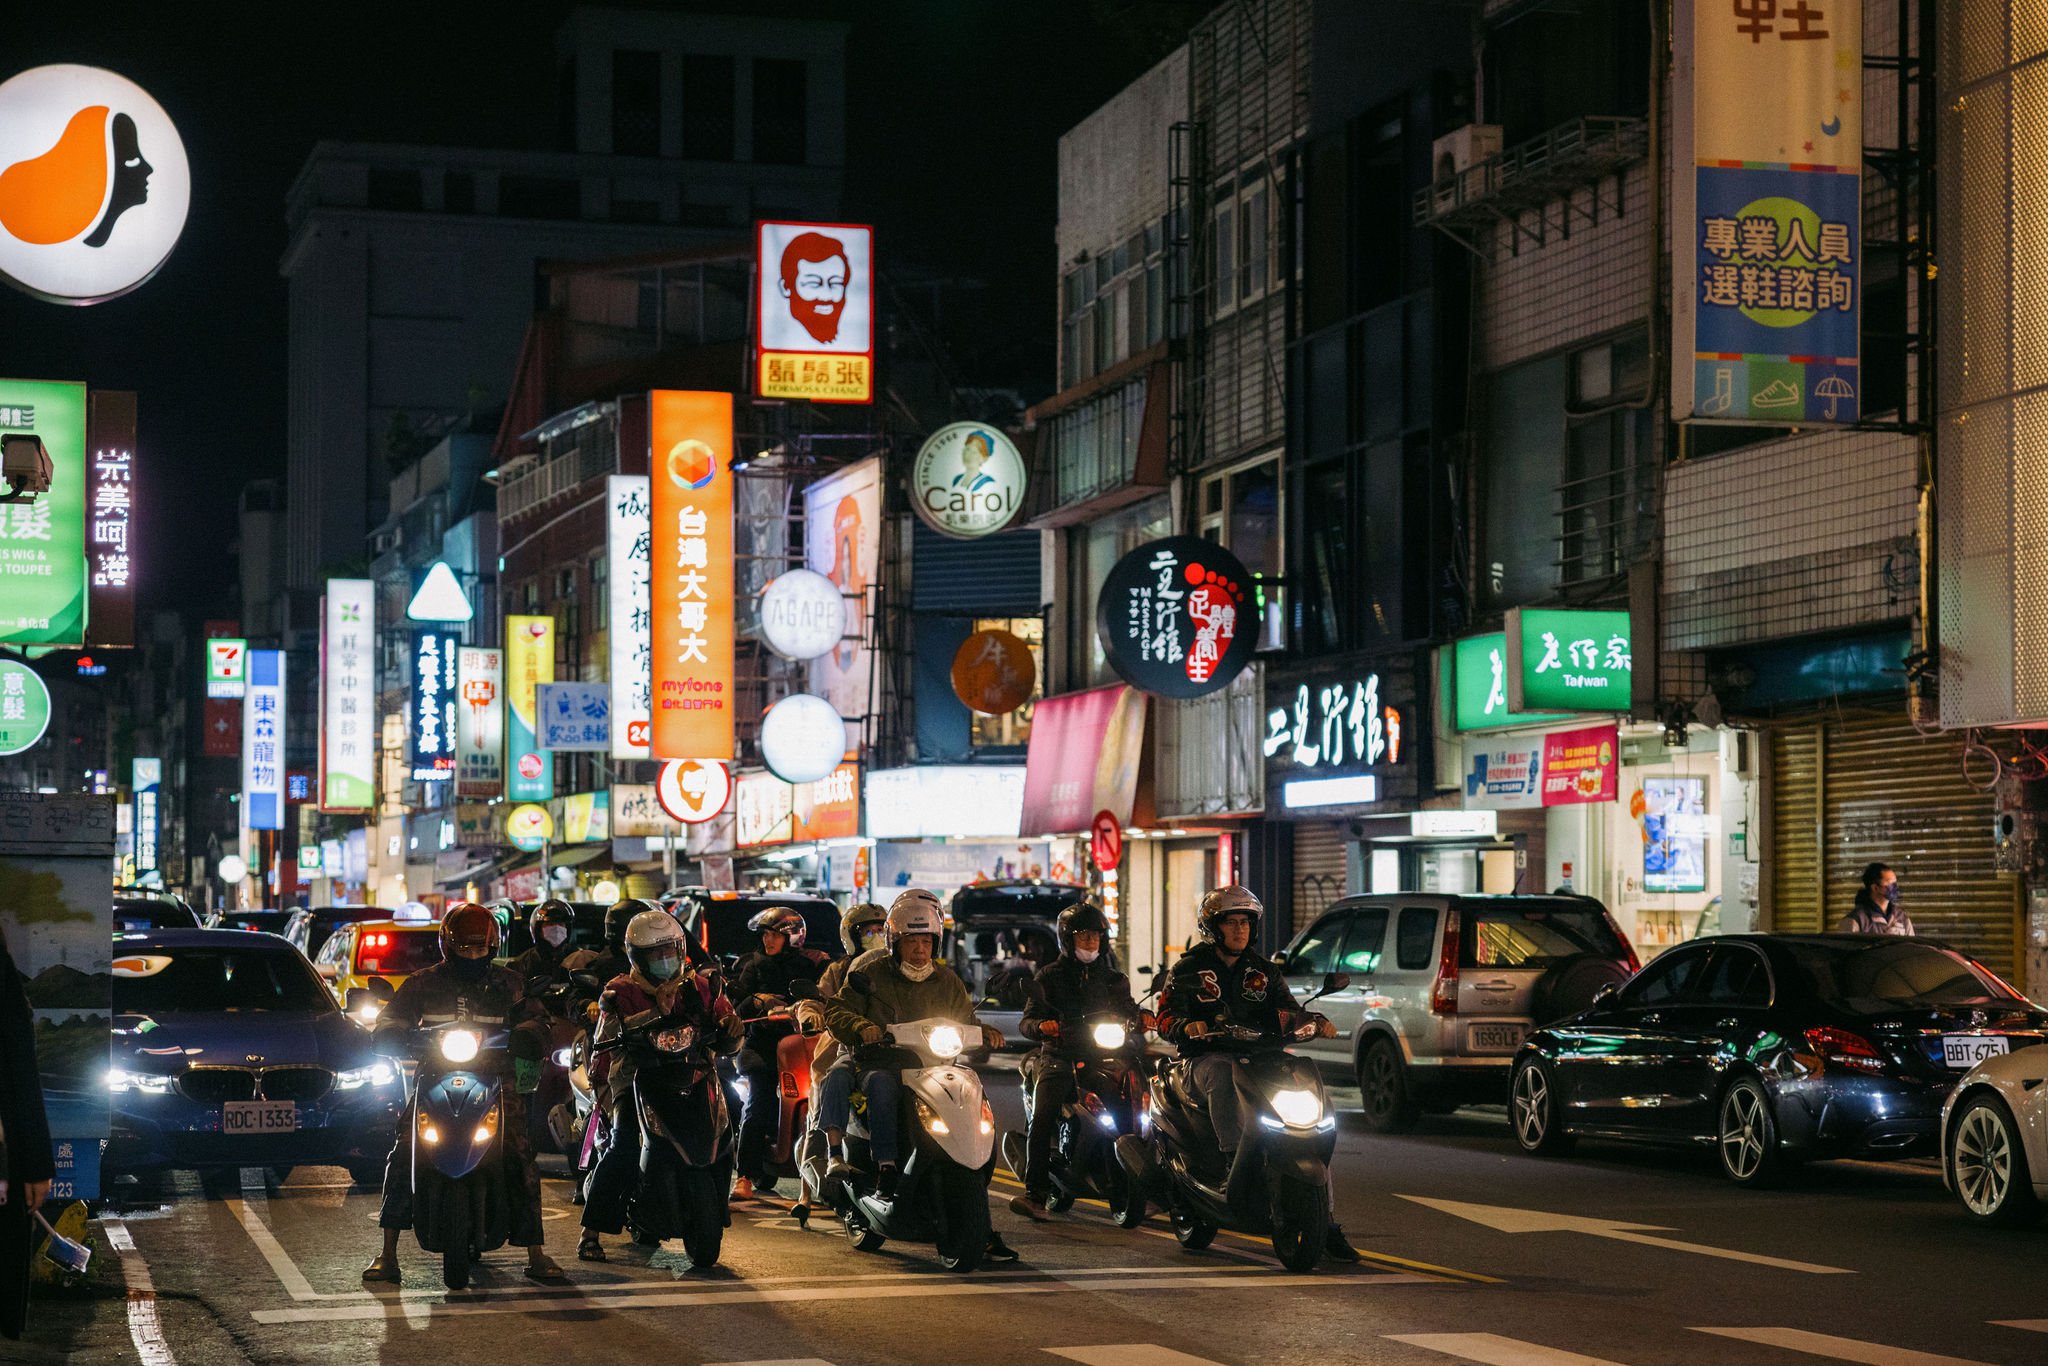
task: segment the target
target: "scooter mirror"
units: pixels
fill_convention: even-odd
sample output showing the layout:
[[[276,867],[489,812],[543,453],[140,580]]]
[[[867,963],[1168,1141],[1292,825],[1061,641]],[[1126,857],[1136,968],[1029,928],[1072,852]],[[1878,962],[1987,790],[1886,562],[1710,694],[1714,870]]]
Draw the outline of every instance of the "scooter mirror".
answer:
[[[1149,976],[1155,974],[1155,968],[1150,965],[1143,965],[1134,969],[1137,974]]]
[[[788,999],[794,1001],[814,1000],[818,998],[816,982],[808,979],[797,979],[790,982],[787,993]]]
[[[1350,983],[1350,978],[1348,974],[1332,972],[1325,975],[1321,994],[1329,994],[1345,989]]]

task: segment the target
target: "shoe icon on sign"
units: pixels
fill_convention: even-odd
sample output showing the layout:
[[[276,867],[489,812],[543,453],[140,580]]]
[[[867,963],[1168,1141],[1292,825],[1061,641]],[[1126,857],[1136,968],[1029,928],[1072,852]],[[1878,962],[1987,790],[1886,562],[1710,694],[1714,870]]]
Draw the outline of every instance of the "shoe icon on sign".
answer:
[[[1801,401],[1798,387],[1779,378],[1753,395],[1751,401],[1753,408],[1766,409],[1794,407]]]

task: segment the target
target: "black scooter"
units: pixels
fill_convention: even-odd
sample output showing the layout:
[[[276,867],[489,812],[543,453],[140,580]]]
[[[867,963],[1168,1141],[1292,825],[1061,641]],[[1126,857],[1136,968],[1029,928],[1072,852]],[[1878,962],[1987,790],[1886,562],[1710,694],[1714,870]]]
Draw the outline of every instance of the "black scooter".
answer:
[[[1151,1102],[1140,1065],[1143,1034],[1140,1022],[1120,1012],[1101,1012],[1060,1021],[1060,1033],[1050,1056],[1039,1059],[1038,1066],[1070,1068],[1074,1073],[1073,1093],[1056,1123],[1048,1172],[1047,1208],[1057,1213],[1069,1210],[1078,1198],[1104,1199],[1115,1222],[1122,1228],[1135,1228],[1147,1215],[1145,1191],[1127,1176],[1114,1154],[1114,1144],[1121,1135],[1148,1135],[1151,1127]],[[1026,1175],[1027,1134],[1011,1130],[1002,1139],[1003,1158],[1020,1180]],[[1034,1097],[1034,1075],[1026,1074],[1022,1086],[1028,1126]]]
[[[411,1174],[414,1200],[414,1230],[422,1249],[442,1256],[444,1285],[456,1291],[467,1287],[473,1260],[507,1243],[510,1223],[503,1139],[504,1097],[514,1072],[514,1049],[527,1043],[525,1035],[458,1017],[412,1031],[405,1053],[415,1060]]]
[[[728,1202],[733,1170],[732,1124],[713,1049],[695,1026],[655,1022],[632,1029],[595,1047],[597,1051],[630,1049],[636,1063],[632,1093],[641,1132],[640,1181],[629,1215],[636,1243],[653,1246],[668,1238],[681,1238],[691,1269],[703,1270],[717,1264],[729,1219]]]
[[[1291,1272],[1311,1272],[1321,1259],[1330,1218],[1329,1165],[1335,1147],[1337,1123],[1314,1062],[1288,1054],[1286,1044],[1313,1036],[1316,1025],[1312,1020],[1285,1034],[1227,1025],[1205,1037],[1232,1043],[1234,1061],[1249,1074],[1250,1088],[1262,1101],[1227,1171],[1207,1117],[1186,1078],[1188,1060],[1174,1060],[1157,1069],[1151,1080],[1152,1138],[1127,1133],[1114,1144],[1118,1161],[1139,1187],[1168,1209],[1176,1238],[1189,1252],[1207,1248],[1220,1227],[1270,1238],[1276,1256]],[[1304,1006],[1349,984],[1347,975],[1332,973]]]

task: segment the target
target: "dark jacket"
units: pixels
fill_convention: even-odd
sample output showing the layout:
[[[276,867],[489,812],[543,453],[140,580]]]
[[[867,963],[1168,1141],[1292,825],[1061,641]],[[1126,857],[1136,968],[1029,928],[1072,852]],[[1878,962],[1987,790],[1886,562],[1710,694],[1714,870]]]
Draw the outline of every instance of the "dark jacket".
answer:
[[[1070,955],[1063,955],[1037,971],[1031,981],[1021,1026],[1024,1039],[1051,1047],[1054,1041],[1044,1039],[1038,1027],[1048,1019],[1068,1026],[1081,1017],[1110,1011],[1134,1020],[1139,1016],[1128,978],[1104,956],[1086,965]]]
[[[944,962],[935,963],[932,973],[919,983],[903,976],[889,949],[875,949],[855,960],[848,973],[858,969],[869,982],[865,992],[843,978],[840,990],[826,1003],[826,1020],[831,1033],[849,1049],[859,1045],[862,1031],[871,1026],[880,1027],[927,1018],[946,1018],[977,1029],[981,1024],[965,984]]]
[[[465,1013],[480,1024],[495,1025],[500,1022],[517,1032],[535,1032],[534,1053],[545,1044],[545,1013],[538,1001],[525,995],[523,979],[509,967],[491,963],[477,981],[461,980],[444,961],[412,975],[401,985],[379,1017],[374,1036],[380,1052],[403,1053],[407,1045],[405,1036],[421,1026],[444,1023]]]
[[[1240,1045],[1188,1037],[1185,1026],[1198,1020],[1209,1028],[1232,1023],[1266,1031],[1278,1032],[1298,1009],[1280,969],[1250,948],[1229,965],[1213,943],[1201,943],[1180,956],[1170,971],[1159,1020],[1161,1035],[1177,1045],[1185,1056]]]
[[[1836,932],[1847,933],[1910,936],[1915,933],[1910,917],[1895,904],[1888,907],[1880,906],[1866,887],[1858,891],[1851,914],[1835,926]]]
[[[4,940],[0,936],[0,1172],[13,1182],[52,1180],[55,1174],[53,1147],[44,1105],[35,1043],[33,1018],[23,982]]]
[[[740,959],[734,969],[731,988],[734,999],[751,1014],[756,1007],[749,1005],[750,997],[767,996],[788,1000],[792,982],[804,980],[817,984],[829,959],[823,952],[810,949],[785,949],[773,956],[759,950]]]
[[[616,950],[607,947],[601,950],[582,949],[573,951],[564,959],[564,966],[571,974],[593,978],[597,985],[593,988],[579,986],[575,993],[579,1002],[594,1007],[604,986],[616,977],[630,973],[631,964],[622,948]]]
[[[608,982],[601,996],[593,1043],[606,1043],[626,1030],[653,1025],[692,1026],[716,1053],[731,1053],[737,1046],[738,1034],[720,1023],[737,1017],[714,976],[703,973],[660,987],[636,973],[619,975]],[[599,1104],[608,1110],[629,1091],[636,1067],[630,1051],[609,1049],[593,1054],[591,1076]]]

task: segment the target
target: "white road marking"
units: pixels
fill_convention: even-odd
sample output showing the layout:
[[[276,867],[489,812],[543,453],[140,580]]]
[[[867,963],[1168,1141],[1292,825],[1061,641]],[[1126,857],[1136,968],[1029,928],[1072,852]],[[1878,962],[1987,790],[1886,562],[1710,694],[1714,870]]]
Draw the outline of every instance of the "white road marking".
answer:
[[[2048,1319],[2024,1319],[2020,1320],[1992,1321],[1993,1325],[2040,1333],[2048,1333]]]
[[[118,1218],[108,1217],[101,1222],[109,1243],[117,1253],[128,1288],[127,1315],[131,1336],[142,1366],[176,1366],[176,1361],[162,1330],[152,1278],[147,1264],[138,1251],[124,1223]]]
[[[1654,1232],[1669,1231],[1668,1226],[1649,1225],[1515,1208],[1476,1204],[1400,1194],[1403,1199],[1509,1234],[1566,1232],[1809,1274],[1856,1274],[1850,1269],[1809,1263],[1654,1236]]]
[[[249,1199],[231,1199],[224,1202],[230,1211],[243,1227],[288,1294],[295,1300],[306,1301],[328,1298],[316,1291],[279,1242]],[[359,1291],[355,1295],[363,1295],[368,1293]]]
[[[1696,1327],[1692,1331],[1780,1348],[1835,1360],[1860,1363],[1864,1366],[1982,1366],[1986,1364],[1968,1359],[1884,1345],[1791,1328],[1740,1328]]]
[[[819,1358],[796,1358],[723,1363],[708,1363],[707,1366],[835,1366],[832,1362]]]
[[[1488,1333],[1386,1335],[1388,1339],[1489,1366],[1619,1366],[1611,1361]]]
[[[1040,1349],[1050,1354],[1069,1359],[1087,1366],[1221,1366],[1217,1362],[1152,1344],[1124,1344]]]

